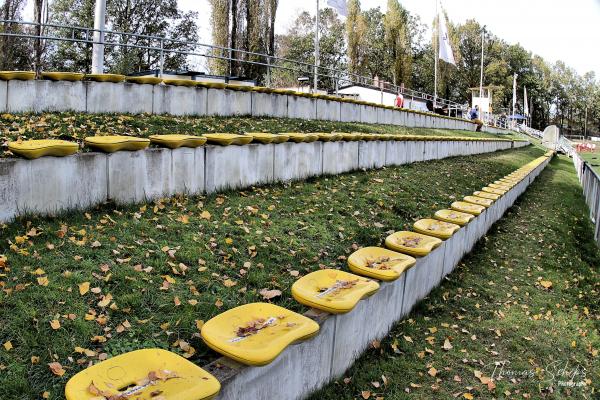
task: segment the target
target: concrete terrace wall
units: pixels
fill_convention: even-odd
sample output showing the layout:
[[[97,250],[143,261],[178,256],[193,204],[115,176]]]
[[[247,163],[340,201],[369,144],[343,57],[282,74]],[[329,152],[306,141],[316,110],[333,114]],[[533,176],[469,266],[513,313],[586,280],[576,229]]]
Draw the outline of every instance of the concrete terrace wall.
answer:
[[[314,119],[345,122],[358,122],[374,124],[388,124],[411,127],[469,130],[474,131],[475,126],[471,121],[422,114],[406,110],[390,109],[373,105],[368,105],[290,95],[194,87],[101,82],[57,82],[41,80],[23,81],[12,80],[7,82],[0,80],[0,112],[22,113],[26,112],[67,111],[94,113],[166,114],[175,115],[214,116],[241,116],[245,115],[282,118],[291,118]],[[491,127],[484,127],[485,132],[504,135],[510,131]]]
[[[217,400],[233,400],[244,399],[251,400],[276,399],[297,400],[302,399],[331,380],[340,378],[372,341],[383,338],[395,323],[408,315],[414,306],[431,292],[456,267],[463,256],[470,252],[475,244],[505,212],[528,187],[551,160],[547,158],[525,178],[486,210],[428,255],[417,259],[417,263],[397,280],[389,283],[381,282],[379,291],[372,296],[362,301],[348,314],[332,315],[313,310],[305,314],[319,323],[321,328],[317,336],[312,339],[289,347],[271,364],[261,367],[245,366],[225,357],[203,367],[218,378],[223,386]]]
[[[405,141],[316,142],[308,143],[252,144],[241,146],[205,146],[194,149],[182,148],[173,150],[160,148],[134,152],[100,153],[82,153],[67,157],[45,157],[34,160],[12,158],[0,159],[0,222],[6,222],[16,217],[27,214],[52,215],[64,210],[86,209],[111,199],[119,204],[129,204],[176,194],[195,194],[210,193],[230,189],[240,189],[260,184],[303,179],[324,174],[337,174],[360,169],[378,168],[453,156],[486,153],[529,145],[526,141],[489,140],[485,141]]]

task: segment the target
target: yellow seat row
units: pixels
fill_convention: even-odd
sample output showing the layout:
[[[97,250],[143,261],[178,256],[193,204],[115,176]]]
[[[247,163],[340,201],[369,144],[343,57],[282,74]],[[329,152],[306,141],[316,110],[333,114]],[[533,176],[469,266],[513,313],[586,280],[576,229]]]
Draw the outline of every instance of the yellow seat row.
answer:
[[[352,133],[282,133],[276,134],[256,132],[242,134],[220,133],[207,133],[201,136],[179,134],[153,135],[148,139],[139,137],[119,135],[85,137],[84,141],[86,145],[96,150],[107,152],[126,151],[133,151],[145,149],[152,143],[173,149],[181,147],[197,147],[207,143],[222,145],[244,145],[252,142],[265,144],[270,143],[283,143],[288,141],[298,143],[306,143],[319,140],[324,142],[337,141],[409,140],[418,140],[422,141],[439,140],[487,140],[481,139],[428,136],[409,136],[386,134]],[[63,140],[44,139],[42,140],[12,141],[8,143],[8,149],[15,154],[29,159],[33,159],[45,156],[53,156],[57,157],[71,155],[77,152],[80,147],[75,143]]]
[[[499,187],[484,188],[473,196],[466,196],[464,201],[453,202],[450,209],[439,210],[434,215],[434,219],[422,219],[414,223],[415,232],[401,231],[387,237],[385,243],[388,248],[368,247],[357,250],[348,259],[348,267],[353,273],[332,269],[319,270],[308,274],[295,282],[291,290],[293,298],[302,304],[334,314],[346,313],[352,310],[360,300],[377,292],[379,285],[374,279],[391,282],[416,265],[416,257],[425,256],[484,211],[495,200],[476,196],[483,194],[501,196],[517,184],[542,162],[541,158],[531,162],[493,184]],[[67,400],[87,400],[117,396],[134,396],[141,398],[145,395],[159,391],[164,397],[186,400],[213,399],[221,389],[218,380],[204,370],[175,354],[160,349],[148,349],[131,352],[102,362],[79,373],[69,380],[65,389]],[[270,303],[251,303],[231,309],[211,319],[202,326],[201,337],[210,348],[241,363],[249,365],[265,365],[272,362],[288,345],[314,337],[319,332],[319,325],[310,318]]]

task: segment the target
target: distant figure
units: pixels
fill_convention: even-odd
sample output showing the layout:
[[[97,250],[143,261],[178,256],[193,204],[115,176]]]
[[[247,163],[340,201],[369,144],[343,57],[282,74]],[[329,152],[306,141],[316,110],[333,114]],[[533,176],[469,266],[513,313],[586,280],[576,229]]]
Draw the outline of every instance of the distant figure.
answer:
[[[402,108],[404,108],[404,100],[403,96],[399,93],[398,93],[396,98],[395,101],[395,107]]]
[[[426,105],[427,110],[431,112],[435,111],[434,110],[434,108],[433,101],[429,100],[427,100]]]
[[[477,104],[471,111],[469,115],[469,117],[477,126],[476,131],[480,133],[482,128],[483,124],[483,123],[480,118],[479,113],[479,107]]]

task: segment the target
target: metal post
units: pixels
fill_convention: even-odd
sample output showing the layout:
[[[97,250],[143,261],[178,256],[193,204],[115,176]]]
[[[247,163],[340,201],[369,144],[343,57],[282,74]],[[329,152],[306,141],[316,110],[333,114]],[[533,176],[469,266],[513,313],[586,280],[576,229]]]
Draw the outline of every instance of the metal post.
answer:
[[[320,56],[319,41],[319,0],[316,0],[316,19],[315,42],[315,53],[314,76],[314,90],[316,94],[318,87],[318,69]]]
[[[584,140],[586,140],[587,136],[587,121],[588,107],[586,104],[585,112],[584,129]]]
[[[483,75],[484,55],[484,49],[485,31],[486,27],[485,25],[482,29],[481,42],[481,61],[480,82],[480,102],[483,95]]]
[[[92,58],[92,73],[96,74],[100,74],[104,73],[104,36],[106,12],[106,0],[96,0],[94,30],[94,38]]]
[[[164,41],[162,38],[160,41],[160,76],[158,77],[162,78],[163,77],[164,69]]]
[[[269,56],[267,56],[267,75],[266,86],[269,87],[271,86],[271,57]]]
[[[437,21],[436,28],[434,34],[435,45],[434,48],[434,99],[433,103],[434,113],[436,108],[437,96],[438,71],[439,44],[439,26],[440,20],[439,22],[438,5],[438,0],[435,0],[436,4],[436,17],[435,21]]]

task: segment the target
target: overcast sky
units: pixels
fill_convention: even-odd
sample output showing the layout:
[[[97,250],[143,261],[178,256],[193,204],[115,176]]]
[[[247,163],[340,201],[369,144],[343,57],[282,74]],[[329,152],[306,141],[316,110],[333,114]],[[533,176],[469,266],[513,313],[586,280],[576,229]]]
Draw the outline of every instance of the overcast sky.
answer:
[[[519,43],[525,48],[551,62],[562,60],[582,74],[593,70],[600,79],[600,0],[446,0],[443,4],[452,22],[463,22],[468,19],[474,18],[489,28],[492,32],[510,43]],[[303,9],[315,14],[316,0],[280,0],[276,26],[276,33],[284,33],[292,20]],[[206,42],[210,42],[210,7],[207,0],[178,0],[183,8],[198,11],[200,16],[201,39]],[[430,26],[435,14],[435,0],[400,0],[400,3],[412,13],[419,15],[424,23]],[[362,9],[380,6],[385,13],[387,0],[361,0]],[[325,4],[327,0],[320,0],[320,4]]]
[[[463,22],[468,19],[475,18],[482,24],[487,25],[492,32],[510,43],[519,43],[527,49],[551,62],[562,60],[582,74],[588,71],[595,71],[597,78],[600,78],[600,0],[446,0],[443,4],[452,22]],[[314,14],[316,7],[316,0],[280,0],[276,26],[276,33],[284,33],[296,15],[304,9]],[[199,21],[201,41],[210,44],[210,7],[207,0],[178,0],[182,8],[199,12]],[[419,15],[424,23],[430,26],[435,14],[435,0],[400,0],[401,4],[412,13]],[[362,8],[365,9],[379,6],[385,12],[387,0],[361,0]],[[25,18],[31,19],[31,11],[29,6]],[[321,5],[325,4],[327,0],[320,0]]]

